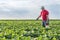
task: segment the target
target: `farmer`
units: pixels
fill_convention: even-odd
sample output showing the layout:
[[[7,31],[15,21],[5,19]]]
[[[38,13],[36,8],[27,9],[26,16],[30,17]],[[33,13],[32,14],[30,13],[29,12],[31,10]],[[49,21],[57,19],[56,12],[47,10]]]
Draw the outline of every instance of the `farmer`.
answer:
[[[48,28],[49,26],[49,13],[44,7],[43,5],[41,8],[42,10],[40,14],[37,19],[38,20],[41,16],[42,18],[42,26]]]

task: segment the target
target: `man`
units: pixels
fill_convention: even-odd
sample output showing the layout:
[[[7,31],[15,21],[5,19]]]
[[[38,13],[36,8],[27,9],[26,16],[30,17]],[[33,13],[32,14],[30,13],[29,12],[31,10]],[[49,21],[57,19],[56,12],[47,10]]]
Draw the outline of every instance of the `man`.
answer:
[[[49,13],[44,7],[43,5],[41,8],[42,10],[40,14],[37,19],[38,20],[41,16],[42,18],[42,26],[48,28],[49,26]]]

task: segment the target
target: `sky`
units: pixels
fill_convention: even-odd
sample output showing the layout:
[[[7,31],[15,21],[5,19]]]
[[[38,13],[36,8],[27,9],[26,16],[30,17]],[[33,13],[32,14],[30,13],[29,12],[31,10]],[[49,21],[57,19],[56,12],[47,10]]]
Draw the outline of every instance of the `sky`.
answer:
[[[60,0],[0,0],[0,19],[36,19],[40,14],[41,10],[41,6],[44,6],[46,10],[50,11],[49,12],[49,18],[52,19],[60,19]]]

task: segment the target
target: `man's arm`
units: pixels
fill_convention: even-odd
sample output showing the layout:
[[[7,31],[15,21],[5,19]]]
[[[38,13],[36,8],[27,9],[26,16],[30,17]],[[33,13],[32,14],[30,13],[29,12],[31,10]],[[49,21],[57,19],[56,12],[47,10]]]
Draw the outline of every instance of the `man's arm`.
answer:
[[[47,10],[47,20],[49,20],[49,12]]]
[[[36,20],[38,20],[41,16],[41,14],[40,14]]]
[[[49,20],[49,15],[47,15],[47,20]]]

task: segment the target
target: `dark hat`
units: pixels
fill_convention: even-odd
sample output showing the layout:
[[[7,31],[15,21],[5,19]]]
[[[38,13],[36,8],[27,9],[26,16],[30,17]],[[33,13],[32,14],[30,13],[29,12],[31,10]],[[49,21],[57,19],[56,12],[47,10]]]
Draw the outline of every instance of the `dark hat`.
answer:
[[[44,9],[44,6],[41,6],[41,9]]]

